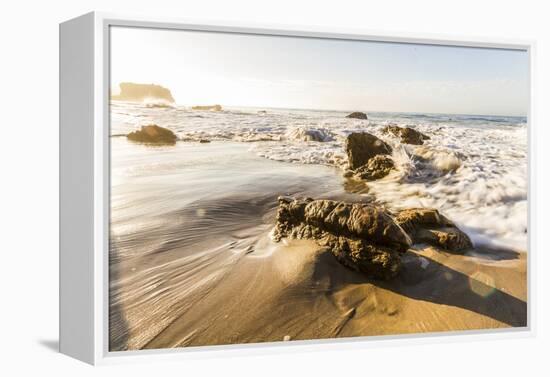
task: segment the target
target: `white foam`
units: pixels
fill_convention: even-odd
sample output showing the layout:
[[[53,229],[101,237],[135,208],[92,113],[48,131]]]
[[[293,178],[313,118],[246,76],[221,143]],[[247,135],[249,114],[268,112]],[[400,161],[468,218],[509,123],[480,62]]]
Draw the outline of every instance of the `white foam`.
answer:
[[[346,113],[293,110],[267,110],[263,112],[248,109],[226,110],[222,112],[194,112],[180,106],[173,111],[138,105],[113,103],[112,108],[112,135],[128,132],[143,124],[155,123],[173,130],[183,140],[205,139],[223,141],[251,142],[250,150],[258,156],[282,162],[336,166],[343,169],[348,164],[344,149],[345,137],[352,132],[369,132],[383,139],[393,147],[393,157],[398,169],[384,179],[369,183],[370,191],[381,202],[395,209],[410,207],[435,207],[466,230],[476,243],[489,243],[527,250],[527,133],[525,123],[515,124],[512,118],[466,117],[439,115],[383,114],[370,116],[368,121],[345,118]],[[402,145],[396,137],[382,133],[382,129],[390,123],[402,126],[410,126],[430,136],[423,146]]]
[[[300,141],[304,141],[306,142],[310,141],[321,142],[325,142],[334,140],[332,133],[328,129],[322,128],[318,129],[314,128],[310,128],[303,126],[299,126],[295,127],[290,127],[288,131],[285,134],[286,138],[290,140]]]

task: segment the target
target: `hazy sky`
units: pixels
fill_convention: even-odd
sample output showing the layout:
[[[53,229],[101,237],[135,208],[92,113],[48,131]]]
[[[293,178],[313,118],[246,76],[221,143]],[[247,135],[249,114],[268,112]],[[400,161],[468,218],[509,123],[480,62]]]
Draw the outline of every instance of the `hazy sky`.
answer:
[[[421,112],[499,115],[526,115],[528,106],[528,57],[525,51],[516,51],[386,43],[263,36],[113,27],[111,31],[111,84],[115,92],[119,82],[155,83],[170,89],[178,104],[189,105],[218,103],[227,106],[246,106],[346,110]]]

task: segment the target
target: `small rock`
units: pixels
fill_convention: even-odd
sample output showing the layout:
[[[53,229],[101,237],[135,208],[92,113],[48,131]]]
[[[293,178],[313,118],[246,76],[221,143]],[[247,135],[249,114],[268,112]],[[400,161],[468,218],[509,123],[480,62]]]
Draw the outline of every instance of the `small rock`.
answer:
[[[393,160],[389,157],[385,155],[378,155],[368,160],[367,164],[355,170],[354,175],[357,178],[365,180],[374,180],[382,178],[389,174],[394,167]]]
[[[421,145],[425,142],[423,141],[430,139],[428,136],[412,128],[408,127],[401,127],[394,125],[387,125],[383,130],[384,133],[390,133],[396,136],[401,138],[401,142],[406,144]]]
[[[467,234],[462,231],[451,221],[434,209],[419,208],[421,209],[407,209],[400,212],[395,218],[396,223],[402,227],[411,237],[414,243],[427,243],[444,249],[452,252],[461,253],[468,249],[472,248],[473,244]]]
[[[344,172],[343,176],[344,178],[348,178],[353,176],[354,175],[354,171],[348,169]]]
[[[351,118],[356,119],[367,120],[368,118],[367,114],[366,114],[362,112],[352,112],[352,113],[346,116],[346,118]]]
[[[171,145],[175,144],[177,138],[175,134],[170,130],[153,124],[154,125],[150,125],[142,126],[140,130],[132,132],[126,136],[130,140],[136,142],[151,144],[164,144]]]

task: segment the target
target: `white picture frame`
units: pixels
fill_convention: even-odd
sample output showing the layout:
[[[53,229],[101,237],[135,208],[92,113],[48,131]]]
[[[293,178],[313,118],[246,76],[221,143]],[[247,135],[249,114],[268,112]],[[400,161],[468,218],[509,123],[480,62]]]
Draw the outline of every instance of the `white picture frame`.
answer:
[[[534,74],[533,67],[534,41],[472,38],[415,34],[385,33],[340,29],[331,30],[314,28],[230,23],[198,23],[190,21],[131,16],[93,12],[60,24],[60,352],[91,364],[104,364],[134,361],[212,357],[318,350],[375,347],[398,344],[414,344],[534,336],[534,271],[532,267],[537,250],[533,246],[534,193],[534,137],[535,127],[532,123]],[[109,29],[113,26],[188,30],[369,41],[376,41],[524,50],[529,54],[530,76],[530,93],[528,119],[529,220],[528,271],[528,318],[526,327],[495,330],[465,331],[438,333],[287,342],[136,351],[108,352],[108,286],[109,208]]]

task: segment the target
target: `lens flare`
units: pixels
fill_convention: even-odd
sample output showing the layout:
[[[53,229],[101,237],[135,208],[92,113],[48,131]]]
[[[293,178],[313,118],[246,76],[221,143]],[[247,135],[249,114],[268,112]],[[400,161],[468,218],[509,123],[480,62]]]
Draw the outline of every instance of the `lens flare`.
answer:
[[[482,297],[488,297],[497,289],[493,286],[495,285],[494,279],[490,276],[480,271],[476,271],[469,279],[469,283],[471,291],[478,295]]]

